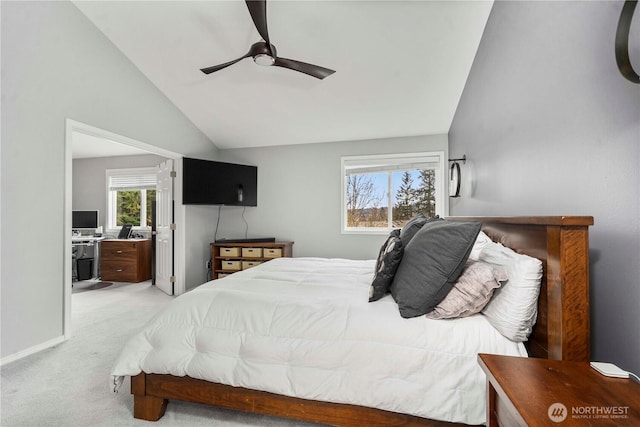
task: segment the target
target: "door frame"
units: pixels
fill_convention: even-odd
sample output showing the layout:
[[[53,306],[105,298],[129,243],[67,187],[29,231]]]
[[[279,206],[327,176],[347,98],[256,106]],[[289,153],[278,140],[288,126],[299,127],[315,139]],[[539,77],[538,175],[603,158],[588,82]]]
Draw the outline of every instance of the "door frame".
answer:
[[[174,169],[177,173],[173,194],[175,207],[174,220],[176,227],[174,238],[174,257],[176,281],[175,286],[175,296],[185,292],[185,242],[185,209],[181,202],[182,198],[182,189],[180,184],[182,175],[181,170],[183,155],[96,127],[67,118],[65,122],[65,147],[64,178],[65,182],[64,203],[63,238],[64,243],[63,260],[64,264],[63,273],[63,335],[65,340],[71,338],[72,262],[72,169],[73,160],[72,156],[73,148],[72,140],[74,132],[82,133],[101,138],[108,139],[126,145],[138,148],[163,157],[174,159]]]

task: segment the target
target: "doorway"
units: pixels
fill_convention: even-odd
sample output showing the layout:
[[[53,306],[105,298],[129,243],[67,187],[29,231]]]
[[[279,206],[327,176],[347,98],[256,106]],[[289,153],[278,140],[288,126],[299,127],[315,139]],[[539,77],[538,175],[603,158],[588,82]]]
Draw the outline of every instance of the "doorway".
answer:
[[[63,307],[64,329],[64,338],[69,339],[71,334],[72,254],[72,228],[71,219],[73,191],[72,175],[73,167],[73,142],[75,137],[84,136],[102,140],[103,144],[110,144],[126,149],[133,154],[154,154],[172,160],[178,170],[181,165],[182,154],[173,152],[96,127],[72,120],[67,119],[65,125],[66,130],[65,139],[65,191],[64,198],[65,214],[63,231],[65,236],[64,261],[64,289],[63,293],[64,299]],[[175,251],[175,295],[183,293],[185,288],[184,275],[184,251],[184,210],[176,208],[174,221],[176,225],[175,241],[174,245]],[[176,176],[176,180],[182,179],[179,172]],[[175,204],[181,207],[181,202]]]

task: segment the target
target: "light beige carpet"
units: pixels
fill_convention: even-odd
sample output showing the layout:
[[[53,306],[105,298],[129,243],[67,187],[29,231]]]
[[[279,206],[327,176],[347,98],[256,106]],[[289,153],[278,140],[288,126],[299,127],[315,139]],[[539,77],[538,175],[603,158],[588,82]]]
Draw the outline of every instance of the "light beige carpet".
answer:
[[[133,419],[133,401],[128,380],[117,394],[109,388],[109,371],[125,341],[172,298],[164,294],[148,282],[139,284],[128,284],[116,283],[108,287],[72,294],[72,323],[73,337],[60,345],[5,365],[1,369],[1,389],[0,424],[4,427],[23,426],[27,427],[48,426],[187,426],[311,426],[311,424],[272,417],[238,412],[202,405],[170,401],[165,416],[155,423]]]

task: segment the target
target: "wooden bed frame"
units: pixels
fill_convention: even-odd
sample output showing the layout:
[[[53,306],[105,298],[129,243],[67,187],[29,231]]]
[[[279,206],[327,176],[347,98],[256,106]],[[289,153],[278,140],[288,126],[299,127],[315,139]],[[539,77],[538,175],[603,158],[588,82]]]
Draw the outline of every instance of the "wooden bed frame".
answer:
[[[449,221],[482,221],[484,232],[494,240],[521,253],[540,259],[543,264],[543,276],[538,306],[538,319],[527,345],[530,356],[561,360],[590,361],[589,290],[589,254],[588,227],[593,225],[593,218],[585,216],[545,216],[541,217],[448,217]],[[169,399],[209,404],[231,409],[341,426],[398,426],[405,425],[452,426],[457,424],[431,420],[414,416],[365,407],[308,400],[214,383],[192,378],[143,373],[131,378],[131,392],[134,396],[134,418],[155,421],[162,417]]]

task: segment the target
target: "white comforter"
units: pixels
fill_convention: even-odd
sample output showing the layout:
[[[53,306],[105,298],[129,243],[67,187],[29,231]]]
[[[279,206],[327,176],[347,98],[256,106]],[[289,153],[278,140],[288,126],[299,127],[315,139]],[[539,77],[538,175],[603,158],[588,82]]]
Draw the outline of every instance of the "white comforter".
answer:
[[[424,317],[403,320],[393,299],[389,295],[374,303],[368,303],[369,286],[372,280],[375,261],[310,258],[281,258],[206,284],[177,298],[151,320],[142,331],[130,339],[113,367],[112,374],[116,382],[123,376],[133,376],[142,372],[185,376],[308,399],[361,405],[441,420],[478,424],[485,423],[485,377],[477,362],[479,352],[526,356],[524,347],[503,337],[480,315],[454,320],[431,320]]]

